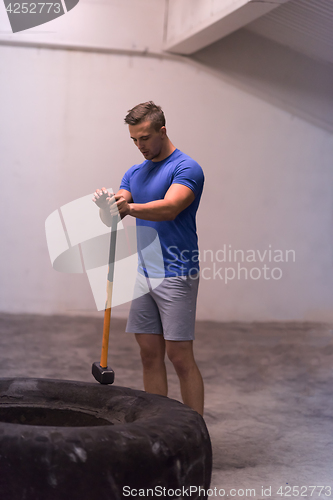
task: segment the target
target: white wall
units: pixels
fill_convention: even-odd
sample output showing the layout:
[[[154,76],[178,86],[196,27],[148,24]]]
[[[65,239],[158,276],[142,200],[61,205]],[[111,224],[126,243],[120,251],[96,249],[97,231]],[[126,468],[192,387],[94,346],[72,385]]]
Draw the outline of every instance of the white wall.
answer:
[[[265,38],[246,29],[241,29],[229,36],[194,54],[192,58],[205,66],[206,71],[213,71],[216,76],[253,94],[292,114],[300,117],[312,123],[333,133],[333,64],[313,59],[306,55],[297,52]]]
[[[93,49],[105,51],[110,50],[148,52],[161,52],[164,29],[165,0],[80,0],[78,4],[70,11],[59,17],[45,24],[13,34],[4,5],[0,4],[0,43],[8,43],[16,45],[34,45],[77,48],[89,50]]]
[[[123,172],[132,164],[141,160],[140,155],[130,141],[123,119],[128,109],[139,102],[151,99],[164,107],[170,137],[176,145],[199,161],[205,170],[206,183],[198,219],[201,250],[217,251],[227,245],[243,250],[292,249],[296,251],[296,262],[278,263],[283,273],[281,280],[233,280],[226,284],[222,279],[201,279],[197,318],[216,320],[333,320],[332,242],[332,181],[333,135],[260,98],[231,82],[217,76],[196,63],[135,55],[101,54],[31,48],[0,46],[1,65],[0,84],[1,217],[0,310],[12,312],[61,313],[93,313],[96,307],[85,275],[68,275],[55,272],[51,267],[45,240],[44,221],[50,213],[64,204],[89,193],[100,185],[118,186]],[[211,276],[213,263],[205,262],[206,276]],[[258,262],[246,264],[249,269],[264,265]],[[226,267],[215,259],[215,267]]]
[[[167,26],[165,40],[165,49],[177,54],[192,54],[201,49],[211,44],[262,16],[289,0],[185,0],[168,0],[167,19]]]

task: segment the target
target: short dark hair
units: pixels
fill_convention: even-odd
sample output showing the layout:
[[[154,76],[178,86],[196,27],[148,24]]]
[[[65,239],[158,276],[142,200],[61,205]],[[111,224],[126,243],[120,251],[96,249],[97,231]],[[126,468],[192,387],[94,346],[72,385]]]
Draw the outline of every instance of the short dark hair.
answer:
[[[156,131],[160,130],[161,127],[165,126],[166,120],[163,112],[160,106],[157,106],[153,101],[149,101],[137,105],[130,110],[129,109],[128,113],[125,118],[125,123],[129,125],[136,125],[144,121],[149,120]]]

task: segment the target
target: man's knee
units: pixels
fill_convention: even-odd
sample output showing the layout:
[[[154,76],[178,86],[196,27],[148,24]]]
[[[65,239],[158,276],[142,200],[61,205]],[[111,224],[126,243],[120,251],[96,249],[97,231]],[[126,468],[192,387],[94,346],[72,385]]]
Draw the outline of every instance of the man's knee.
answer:
[[[148,369],[154,367],[159,364],[163,362],[164,358],[164,357],[159,354],[149,350],[143,349],[141,347],[140,352],[141,360],[144,367]]]
[[[173,342],[172,344],[167,344],[167,354],[176,371],[179,376],[187,376],[191,370],[195,367],[195,361],[193,356],[192,345],[184,345],[182,342],[182,345],[177,342]]]
[[[189,374],[193,366],[193,365],[189,363],[182,359],[174,358],[173,360],[172,358],[172,363],[179,377],[184,378],[186,378]]]
[[[156,338],[155,336],[151,335],[147,336],[146,334],[144,337],[140,334],[136,334],[136,338],[138,342],[140,349],[140,354],[142,362],[145,368],[151,368],[164,361],[164,346],[160,338]]]

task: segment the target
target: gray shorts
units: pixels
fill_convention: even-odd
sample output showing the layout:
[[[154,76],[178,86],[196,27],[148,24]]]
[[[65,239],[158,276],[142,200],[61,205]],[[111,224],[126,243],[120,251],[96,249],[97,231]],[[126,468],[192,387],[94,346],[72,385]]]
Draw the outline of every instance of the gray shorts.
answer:
[[[193,340],[194,338],[196,307],[196,303],[199,281],[199,274],[191,277],[187,276],[180,276],[164,278],[162,282],[156,288],[152,288],[150,280],[138,273],[135,286],[134,296],[138,297],[133,300],[132,303],[126,328],[126,332],[136,333],[159,334],[163,334],[165,340],[184,341]]]

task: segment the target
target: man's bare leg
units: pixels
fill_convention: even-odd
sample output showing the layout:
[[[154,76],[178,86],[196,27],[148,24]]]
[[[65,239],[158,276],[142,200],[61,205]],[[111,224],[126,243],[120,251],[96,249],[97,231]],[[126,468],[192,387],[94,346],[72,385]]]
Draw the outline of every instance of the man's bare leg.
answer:
[[[165,342],[163,335],[155,334],[135,334],[136,339],[140,347],[140,352],[143,368],[143,376],[144,388],[146,392],[167,396],[168,390],[166,368],[164,358],[165,360]]]
[[[171,341],[165,340],[167,354],[174,367],[179,378],[182,397],[184,403],[202,415],[203,415],[204,405],[204,389],[202,377],[194,359],[193,348],[193,341]]]

